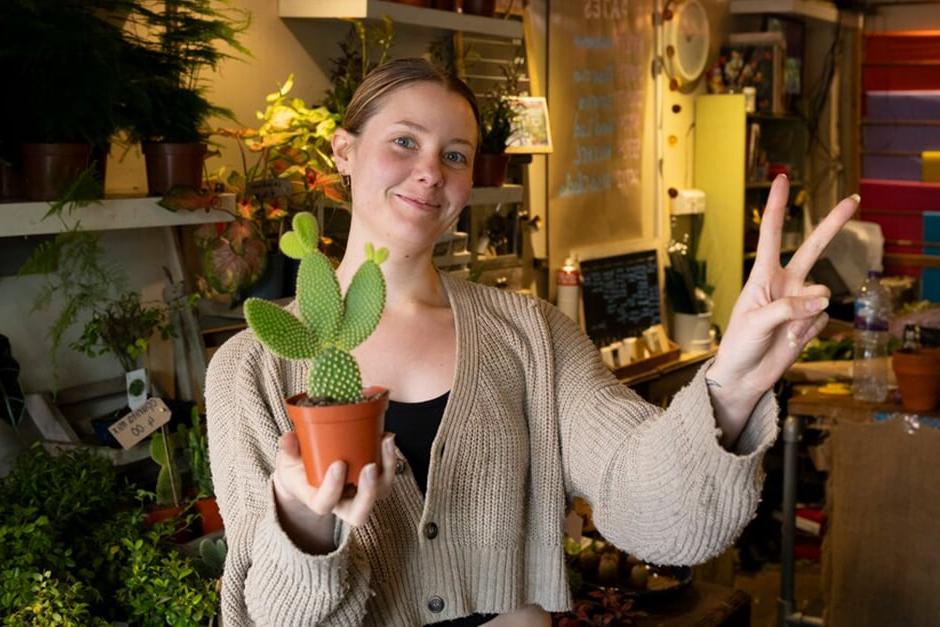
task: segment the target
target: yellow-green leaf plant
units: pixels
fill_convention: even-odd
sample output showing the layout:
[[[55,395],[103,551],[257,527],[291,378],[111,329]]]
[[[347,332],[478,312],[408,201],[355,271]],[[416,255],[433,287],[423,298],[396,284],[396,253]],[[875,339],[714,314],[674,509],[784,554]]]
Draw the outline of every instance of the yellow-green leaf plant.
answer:
[[[268,301],[252,298],[245,301],[244,310],[248,324],[262,343],[276,355],[289,359],[308,359],[310,364],[307,394],[310,399],[321,399],[338,403],[353,403],[362,400],[362,384],[359,368],[350,351],[371,335],[380,320],[385,303],[386,284],[379,266],[389,256],[386,248],[377,250],[369,243],[366,247],[366,259],[355,274],[344,297],[329,259],[318,250],[319,229],[314,215],[303,211],[293,217],[293,230],[284,233],[280,240],[280,250],[289,257],[300,260],[296,293],[299,317]]]

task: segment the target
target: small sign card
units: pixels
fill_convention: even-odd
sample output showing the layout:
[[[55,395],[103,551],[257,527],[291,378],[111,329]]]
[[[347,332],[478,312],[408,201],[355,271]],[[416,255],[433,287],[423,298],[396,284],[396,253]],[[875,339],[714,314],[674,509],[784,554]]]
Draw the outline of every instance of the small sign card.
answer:
[[[109,430],[118,441],[124,449],[129,449],[158,429],[170,421],[171,411],[160,398],[150,398],[142,405],[125,416],[120,420],[109,427]]]

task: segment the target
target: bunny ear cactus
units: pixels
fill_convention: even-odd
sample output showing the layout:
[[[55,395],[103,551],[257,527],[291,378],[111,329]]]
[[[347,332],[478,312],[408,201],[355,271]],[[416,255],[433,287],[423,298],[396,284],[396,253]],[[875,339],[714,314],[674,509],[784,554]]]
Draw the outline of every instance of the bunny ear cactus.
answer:
[[[308,397],[332,400],[339,403],[353,403],[362,399],[362,383],[359,368],[350,351],[365,340],[375,329],[381,317],[385,302],[386,284],[379,266],[389,256],[386,248],[375,250],[371,244],[366,245],[366,259],[355,274],[344,297],[329,259],[318,250],[319,228],[313,214],[303,212],[293,216],[293,229],[283,234],[280,241],[280,250],[289,257],[300,260],[297,282],[297,299],[299,318],[267,300],[249,298],[244,305],[246,320],[261,342],[275,354],[288,359],[307,359],[311,361],[308,384]]]

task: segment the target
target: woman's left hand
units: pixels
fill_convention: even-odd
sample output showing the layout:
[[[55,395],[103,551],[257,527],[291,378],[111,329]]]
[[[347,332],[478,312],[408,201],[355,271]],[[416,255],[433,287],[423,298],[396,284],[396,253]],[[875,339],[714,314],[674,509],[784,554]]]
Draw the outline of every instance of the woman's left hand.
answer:
[[[730,442],[734,440],[757,401],[785,372],[796,360],[805,344],[825,327],[829,317],[823,312],[828,305],[829,289],[821,285],[807,285],[806,280],[811,268],[835,235],[854,214],[860,199],[855,194],[836,205],[794,254],[785,267],[780,264],[781,233],[789,194],[789,182],[785,176],[778,176],[773,182],[762,219],[755,263],[748,279],[736,302],[716,357],[707,374],[713,402],[719,415],[725,414],[732,424],[720,426]]]

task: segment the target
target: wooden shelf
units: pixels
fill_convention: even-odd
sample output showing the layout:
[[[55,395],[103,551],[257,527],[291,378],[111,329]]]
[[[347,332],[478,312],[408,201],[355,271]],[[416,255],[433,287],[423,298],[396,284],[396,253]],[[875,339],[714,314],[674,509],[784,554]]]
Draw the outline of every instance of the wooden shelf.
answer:
[[[521,21],[510,19],[501,19],[456,13],[456,12],[411,6],[383,0],[278,0],[278,14],[282,18],[329,19],[352,18],[380,19],[387,16],[396,24],[406,24],[441,30],[468,32],[498,37],[522,39],[523,35],[523,26]]]
[[[49,209],[49,202],[33,202],[0,204],[0,237],[51,234],[62,232],[80,222],[83,230],[98,231],[161,227],[232,221],[234,216],[224,211],[190,211],[172,212],[158,205],[158,198],[121,198],[102,200],[83,207],[75,208],[72,212],[64,211],[62,217],[65,224],[54,217],[43,219]]]
[[[498,203],[522,203],[524,190],[523,185],[505,185],[501,187],[487,187],[473,188],[470,197],[468,204],[471,205],[500,204]]]
[[[832,3],[815,0],[732,0],[730,4],[730,12],[734,15],[763,14],[772,14],[794,16],[825,23],[837,23],[839,19],[839,11]]]

